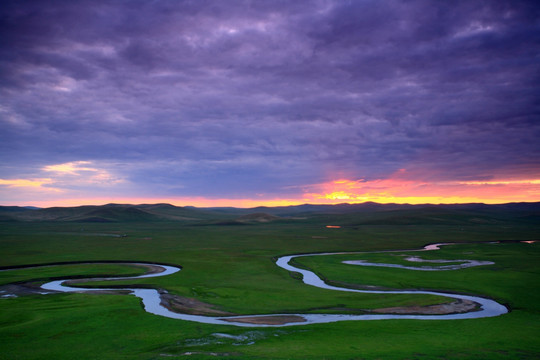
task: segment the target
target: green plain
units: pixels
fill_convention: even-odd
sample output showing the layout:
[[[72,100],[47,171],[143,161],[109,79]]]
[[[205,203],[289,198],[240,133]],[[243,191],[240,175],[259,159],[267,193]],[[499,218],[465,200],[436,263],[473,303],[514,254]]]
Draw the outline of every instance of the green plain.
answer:
[[[0,359],[214,359],[219,356],[235,359],[535,359],[540,357],[540,290],[538,284],[540,269],[539,244],[507,243],[501,244],[468,244],[444,247],[439,251],[406,254],[436,259],[469,259],[494,261],[495,265],[443,272],[424,272],[384,268],[372,268],[341,264],[342,260],[362,259],[390,263],[394,257],[390,254],[359,254],[299,258],[298,262],[330,280],[353,285],[373,285],[394,288],[420,288],[464,293],[491,297],[511,307],[510,313],[494,318],[443,321],[397,320],[345,322],[277,328],[241,328],[233,326],[210,325],[165,318],[145,313],[138,298],[122,295],[68,294],[34,295],[0,299]],[[311,219],[231,226],[177,222],[76,223],[52,222],[2,223],[0,229],[1,266],[80,261],[120,260],[178,264],[183,271],[166,277],[118,281],[113,284],[151,285],[181,296],[194,298],[213,305],[218,309],[240,314],[291,313],[354,313],[381,307],[433,304],[450,301],[442,297],[415,295],[352,294],[314,288],[303,284],[294,275],[277,267],[274,262],[277,256],[296,253],[414,249],[429,243],[537,239],[539,228],[529,225],[365,225],[327,230],[328,219],[318,217]],[[116,264],[80,264],[0,271],[0,283],[40,280],[67,275],[138,274],[142,269]],[[108,233],[126,233],[126,237],[99,236]]]

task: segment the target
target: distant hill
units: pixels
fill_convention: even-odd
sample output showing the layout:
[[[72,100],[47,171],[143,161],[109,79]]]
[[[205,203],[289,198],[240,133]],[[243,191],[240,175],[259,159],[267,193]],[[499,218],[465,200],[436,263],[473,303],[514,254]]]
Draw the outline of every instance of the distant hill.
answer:
[[[0,206],[0,221],[37,221],[90,222],[144,222],[167,221],[191,221],[204,220],[218,218],[227,218],[230,216],[217,215],[202,209],[177,207],[169,204],[144,204],[140,205],[118,204],[106,204],[108,205],[96,206],[57,207],[34,209]]]
[[[26,211],[39,209],[40,208],[32,207],[28,207],[10,206],[0,206],[0,213],[17,212],[21,212]]]
[[[237,221],[246,222],[268,222],[281,219],[280,217],[266,213],[251,213],[246,215],[240,216],[237,220]]]
[[[382,204],[371,202],[365,202],[367,203],[353,204],[345,203],[333,205],[319,204],[307,204],[287,206],[269,207],[264,207],[264,206],[246,209],[242,209],[230,207],[207,208],[217,213],[239,214],[264,213],[281,217],[317,214],[339,214],[385,210],[406,209],[416,206],[415,205],[403,204]]]
[[[397,204],[381,204],[369,202],[358,204],[346,204],[328,205],[306,204],[294,206],[243,208],[212,208],[180,207],[165,203],[132,205],[128,204],[111,204],[96,206],[34,208],[11,206],[0,206],[0,222],[29,222],[38,221],[71,222],[180,222],[202,225],[241,225],[273,222],[278,221],[302,221],[345,226],[376,225],[466,225],[518,223],[536,225],[540,224],[540,202],[532,203],[512,203],[496,205],[477,204],[419,205]]]

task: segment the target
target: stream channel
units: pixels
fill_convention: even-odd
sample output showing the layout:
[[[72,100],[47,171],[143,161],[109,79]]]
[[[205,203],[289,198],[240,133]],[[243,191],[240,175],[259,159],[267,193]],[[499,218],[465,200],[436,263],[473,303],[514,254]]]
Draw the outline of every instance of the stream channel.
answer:
[[[480,297],[433,291],[411,290],[361,290],[328,285],[312,271],[298,268],[290,264],[291,260],[298,257],[333,255],[342,254],[362,254],[362,252],[321,253],[283,256],[277,259],[276,265],[286,270],[302,274],[304,284],[330,290],[361,293],[378,294],[421,294],[442,296],[450,298],[471,301],[480,305],[480,310],[462,313],[438,315],[388,314],[364,314],[360,315],[340,314],[277,314],[255,315],[225,316],[217,317],[185,314],[174,312],[162,305],[159,290],[153,289],[127,288],[123,289],[113,288],[87,288],[71,287],[63,284],[70,279],[52,281],[41,285],[42,289],[50,291],[67,292],[86,292],[127,290],[134,295],[142,300],[144,310],[152,314],[170,318],[203,323],[240,326],[245,327],[276,327],[345,321],[397,319],[440,320],[471,319],[498,316],[508,312],[507,308],[493,300]],[[132,277],[101,278],[98,280],[114,280],[135,279],[171,275],[181,270],[177,267],[157,264],[133,263],[135,265],[149,265],[163,269],[163,272],[153,273]],[[452,245],[447,243],[428,245],[418,250],[396,250],[383,252],[438,250],[441,245]],[[279,324],[268,321],[257,322],[256,318],[269,319],[273,318],[280,319]],[[480,262],[476,265],[488,265],[493,263],[487,262]],[[357,265],[372,266],[368,263],[362,263]],[[395,267],[390,264],[376,264],[380,266],[388,265]],[[282,319],[291,319],[289,322]]]

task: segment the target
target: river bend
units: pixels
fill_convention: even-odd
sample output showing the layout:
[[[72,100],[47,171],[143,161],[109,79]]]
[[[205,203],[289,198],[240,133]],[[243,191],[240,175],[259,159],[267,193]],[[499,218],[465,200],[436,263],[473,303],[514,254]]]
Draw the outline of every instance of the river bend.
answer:
[[[480,305],[480,310],[471,312],[441,315],[382,314],[365,314],[361,315],[339,314],[277,314],[229,316],[225,317],[192,315],[174,312],[163,306],[159,292],[155,289],[127,288],[123,289],[113,288],[83,288],[64,285],[69,279],[48,282],[42,285],[43,290],[63,292],[89,292],[117,290],[126,290],[142,300],[144,310],[152,314],[170,318],[212,324],[233,325],[245,327],[272,327],[301,325],[342,321],[398,319],[439,320],[471,319],[498,316],[508,312],[507,308],[493,300],[477,296],[462,295],[435,291],[407,290],[361,290],[328,285],[312,271],[298,268],[290,264],[291,260],[299,257],[347,254],[343,252],[337,253],[324,253],[293,255],[283,256],[277,259],[276,265],[285,270],[300,273],[305,284],[329,290],[373,294],[418,294],[435,295],[474,302]],[[138,265],[157,267],[163,271],[132,277],[99,278],[102,280],[114,280],[135,279],[171,275],[181,270],[177,267],[166,265],[142,263],[132,263]],[[259,318],[271,319],[273,317],[283,319],[291,318],[290,323],[285,320],[278,324],[262,324],[252,320]],[[384,252],[437,250],[442,245],[451,245],[449,244],[432,244],[418,250],[406,250],[386,251]],[[361,254],[359,251],[350,254]],[[370,266],[364,262],[363,266]],[[246,322],[246,317],[251,320]]]

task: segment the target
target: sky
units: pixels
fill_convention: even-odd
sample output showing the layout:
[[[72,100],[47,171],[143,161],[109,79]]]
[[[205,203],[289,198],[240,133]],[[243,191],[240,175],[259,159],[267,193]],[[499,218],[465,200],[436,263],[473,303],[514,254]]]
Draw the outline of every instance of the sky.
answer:
[[[317,203],[443,203],[540,201],[540,5],[534,1],[386,1],[382,0],[216,1],[37,1],[3,0],[0,5],[0,205],[67,206],[87,204],[168,202],[176,205],[249,207]]]

